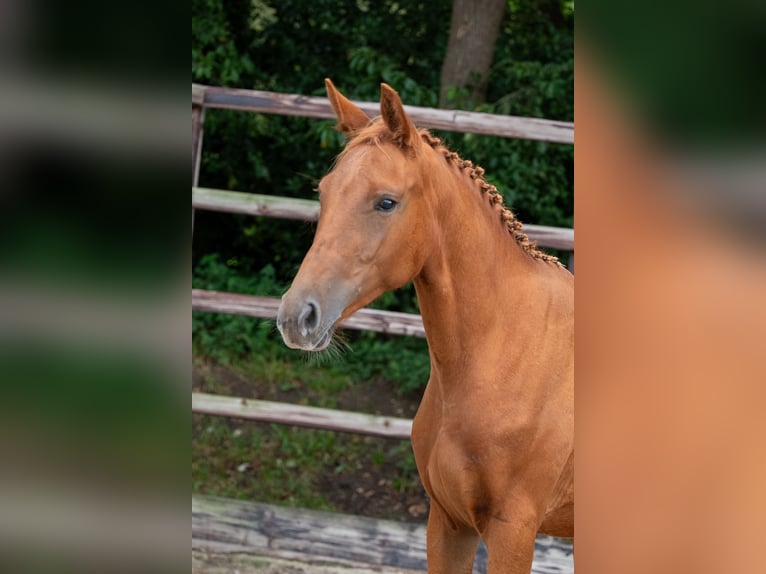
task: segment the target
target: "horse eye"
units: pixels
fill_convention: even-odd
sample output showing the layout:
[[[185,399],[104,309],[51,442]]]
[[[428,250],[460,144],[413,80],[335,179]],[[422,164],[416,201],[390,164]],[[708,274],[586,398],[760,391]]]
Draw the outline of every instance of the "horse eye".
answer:
[[[388,212],[392,211],[397,205],[397,201],[390,198],[381,198],[375,205],[375,209],[379,211]]]

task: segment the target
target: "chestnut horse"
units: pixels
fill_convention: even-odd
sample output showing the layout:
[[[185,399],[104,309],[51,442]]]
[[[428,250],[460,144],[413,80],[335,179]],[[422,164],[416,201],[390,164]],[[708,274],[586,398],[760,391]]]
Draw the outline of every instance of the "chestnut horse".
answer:
[[[381,85],[380,117],[372,121],[326,79],[329,98],[348,142],[333,168],[319,183],[320,215],[314,241],[279,308],[277,326],[288,347],[314,351],[328,347],[337,324],[385,292],[414,280],[428,343],[431,366],[430,378],[412,427],[412,444],[420,477],[431,501],[427,530],[428,572],[470,573],[479,538],[486,542],[489,573],[530,572],[536,532],[573,537],[573,498],[574,278],[556,259],[537,250],[493,186],[484,181],[483,170],[446,149],[437,138],[413,125],[397,93],[385,83]]]

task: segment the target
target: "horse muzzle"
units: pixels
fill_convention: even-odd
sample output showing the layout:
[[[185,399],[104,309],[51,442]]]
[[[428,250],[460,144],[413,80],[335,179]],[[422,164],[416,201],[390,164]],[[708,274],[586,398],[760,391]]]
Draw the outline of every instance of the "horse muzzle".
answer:
[[[309,297],[291,297],[289,290],[282,299],[277,316],[276,324],[285,344],[290,348],[311,351],[320,351],[327,347],[332,339],[334,331],[334,325],[341,313],[336,312],[326,313],[316,299]]]

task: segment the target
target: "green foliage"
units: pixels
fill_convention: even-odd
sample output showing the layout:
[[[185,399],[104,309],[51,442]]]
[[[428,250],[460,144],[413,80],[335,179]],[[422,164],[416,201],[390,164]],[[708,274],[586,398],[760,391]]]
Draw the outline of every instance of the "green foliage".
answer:
[[[570,121],[574,120],[574,21],[573,6],[565,2],[546,0],[531,4],[512,0],[509,4],[509,16],[497,45],[488,88],[488,103],[479,106],[477,110],[490,113]],[[488,180],[504,195],[505,201],[522,222],[568,227],[573,225],[573,175],[574,155],[573,146],[550,143],[463,134],[449,134],[446,138],[455,151],[485,168]],[[467,107],[471,101],[468,90],[452,90],[451,98]]]
[[[401,491],[411,490],[413,485],[412,477],[418,476],[416,464],[410,441],[403,441],[398,446],[391,449],[390,455],[396,459],[395,465],[398,471],[398,475],[391,481],[394,487]]]
[[[396,60],[386,53],[381,53],[368,46],[362,46],[349,49],[348,65],[350,70],[357,74],[356,89],[357,93],[364,94],[364,98],[374,100],[378,98],[381,81],[396,87],[403,101],[410,105],[429,106],[437,106],[437,92],[427,85],[421,85],[403,69],[397,64]]]
[[[350,343],[352,351],[345,360],[349,360],[346,367],[349,373],[361,380],[368,380],[378,377],[382,377],[396,385],[396,391],[403,393],[423,390],[429,376],[430,366],[426,341],[422,339],[394,336],[385,336],[370,332],[359,332]]]
[[[255,71],[254,63],[247,51],[239,51],[236,41],[235,31],[225,9],[224,3],[220,0],[192,0],[192,80],[198,82],[205,82],[217,85],[237,85]]]
[[[267,322],[240,315],[228,315],[194,311],[192,319],[192,337],[193,347],[196,352],[212,357],[223,363],[228,364],[260,348],[272,347],[274,325]],[[192,287],[196,288],[246,294],[279,295],[283,287],[276,282],[274,268],[270,264],[264,267],[257,273],[250,275],[244,275],[237,272],[238,262],[234,257],[223,263],[218,254],[203,256],[193,272]]]
[[[504,198],[505,202],[522,222],[565,227],[573,226],[573,148],[544,142],[527,140],[513,140],[497,137],[478,137],[473,134],[457,134],[447,137],[451,148],[480,165],[486,170],[486,179],[497,187]]]

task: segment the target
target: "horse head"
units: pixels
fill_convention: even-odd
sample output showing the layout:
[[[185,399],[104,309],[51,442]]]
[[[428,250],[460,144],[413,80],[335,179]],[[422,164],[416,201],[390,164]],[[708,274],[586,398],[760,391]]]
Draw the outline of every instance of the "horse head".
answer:
[[[359,108],[341,94],[327,78],[327,93],[338,120],[337,128],[347,136],[347,144],[332,169],[319,183],[320,215],[314,240],[290,288],[283,296],[277,318],[277,326],[286,344],[292,348],[317,351],[328,347],[338,323],[388,290],[400,287],[413,278],[422,267],[427,256],[432,225],[421,157],[426,148],[416,128],[405,112],[398,94],[386,84],[381,84],[380,117],[372,120]]]

